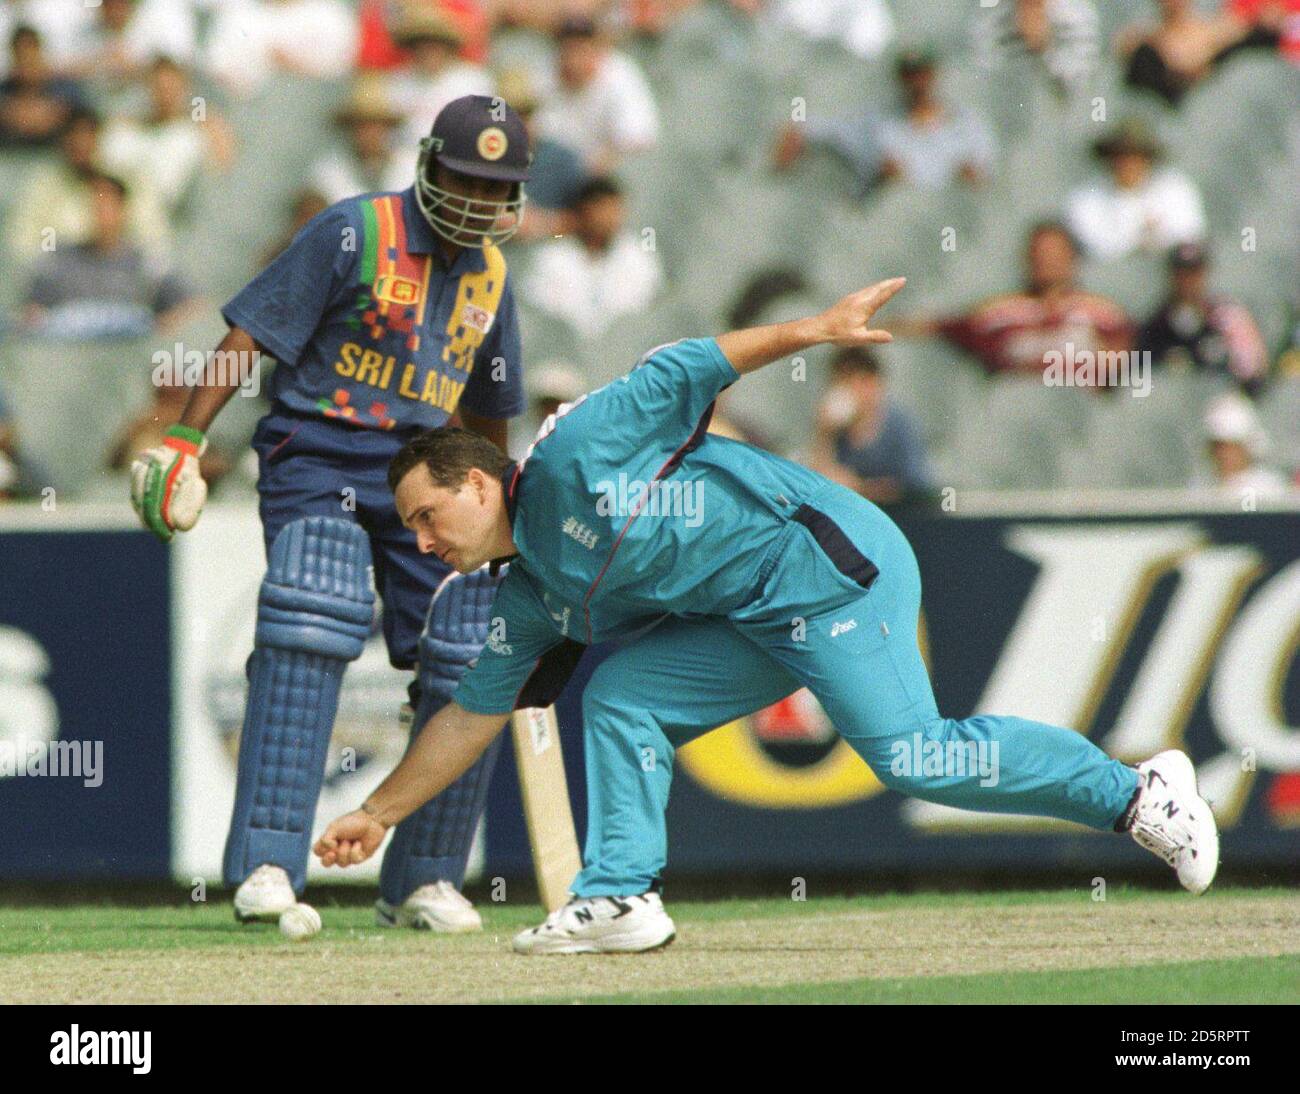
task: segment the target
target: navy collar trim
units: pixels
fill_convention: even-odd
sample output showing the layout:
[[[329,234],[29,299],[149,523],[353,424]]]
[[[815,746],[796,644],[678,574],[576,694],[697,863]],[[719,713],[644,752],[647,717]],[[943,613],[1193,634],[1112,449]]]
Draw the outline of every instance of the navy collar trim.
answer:
[[[511,462],[503,472],[501,478],[503,497],[509,523],[513,530],[518,506],[518,495],[519,483],[522,472],[522,463]],[[510,561],[516,555],[490,560],[490,572],[493,576],[497,575],[502,565]]]
[[[510,524],[513,529],[518,505],[518,489],[523,467],[522,463],[512,462],[503,472],[501,478],[504,499]]]

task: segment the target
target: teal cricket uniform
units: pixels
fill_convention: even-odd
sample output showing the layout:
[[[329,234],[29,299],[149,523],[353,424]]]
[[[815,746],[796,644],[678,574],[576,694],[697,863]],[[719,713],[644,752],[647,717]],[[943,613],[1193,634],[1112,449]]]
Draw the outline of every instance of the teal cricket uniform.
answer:
[[[505,483],[517,553],[494,601],[492,636],[453,698],[472,713],[507,713],[542,656],[565,639],[592,642],[642,631],[599,665],[583,697],[589,807],[588,841],[574,891],[578,896],[633,895],[651,888],[667,859],[664,819],[675,749],[701,733],[755,711],[806,685],[821,702],[836,728],[886,785],[920,798],[971,810],[1051,816],[1105,829],[1115,826],[1137,792],[1138,775],[1074,731],[1012,717],[981,715],[959,721],[940,717],[916,639],[922,588],[915,556],[899,528],[874,505],[811,471],[750,446],[706,433],[714,399],[738,376],[713,339],[681,341],[652,352],[635,370],[558,413]],[[907,753],[917,742],[984,750],[996,760],[996,779],[956,764],[939,771]]]

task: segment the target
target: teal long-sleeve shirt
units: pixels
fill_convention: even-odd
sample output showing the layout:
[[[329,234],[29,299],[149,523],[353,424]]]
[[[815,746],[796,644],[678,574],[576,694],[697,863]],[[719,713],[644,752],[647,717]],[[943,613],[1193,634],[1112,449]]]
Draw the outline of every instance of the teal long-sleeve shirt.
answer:
[[[507,713],[542,654],[566,638],[587,644],[631,632],[660,617],[724,615],[752,599],[791,512],[832,484],[814,472],[743,443],[706,433],[716,396],[739,377],[713,338],[680,341],[654,350],[630,373],[566,407],[547,422],[529,452],[505,481],[517,553],[494,601],[487,645],[454,696],[463,708],[478,713]]]

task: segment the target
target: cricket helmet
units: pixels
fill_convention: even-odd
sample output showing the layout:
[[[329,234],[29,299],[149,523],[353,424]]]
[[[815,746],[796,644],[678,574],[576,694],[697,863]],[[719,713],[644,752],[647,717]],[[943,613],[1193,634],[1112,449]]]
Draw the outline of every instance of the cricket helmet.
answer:
[[[436,117],[430,135],[421,141],[415,191],[420,210],[434,231],[448,241],[464,248],[503,243],[518,231],[526,199],[524,184],[528,179],[531,156],[526,128],[518,115],[501,97],[464,96],[447,104]],[[466,176],[512,183],[510,195],[504,202],[468,198],[451,192],[438,184],[437,166]]]

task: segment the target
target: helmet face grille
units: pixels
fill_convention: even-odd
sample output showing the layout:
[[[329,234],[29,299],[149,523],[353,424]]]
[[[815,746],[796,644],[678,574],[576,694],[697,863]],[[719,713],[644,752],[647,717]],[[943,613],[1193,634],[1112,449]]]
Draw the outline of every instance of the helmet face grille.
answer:
[[[436,184],[434,178],[437,162],[433,138],[427,138],[421,142],[415,189],[418,205],[423,216],[437,234],[454,245],[470,248],[481,248],[504,243],[519,230],[527,198],[522,183],[513,183],[513,197],[503,201],[475,199],[452,193]]]

